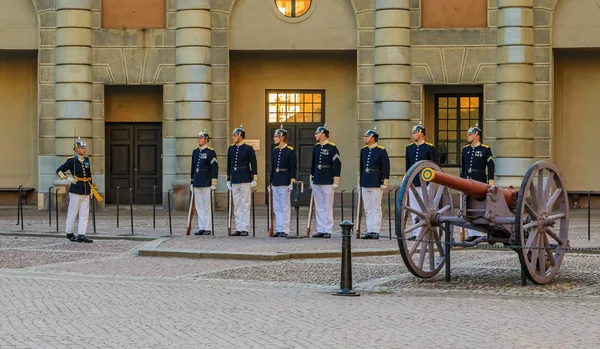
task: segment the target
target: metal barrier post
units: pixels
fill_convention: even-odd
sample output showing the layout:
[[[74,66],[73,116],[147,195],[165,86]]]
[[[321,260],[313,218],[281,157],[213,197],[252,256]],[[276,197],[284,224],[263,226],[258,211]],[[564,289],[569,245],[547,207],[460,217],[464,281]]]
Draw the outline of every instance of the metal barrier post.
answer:
[[[352,219],[351,219],[354,224],[354,214],[355,198],[355,194],[356,188],[353,188],[352,193],[352,211],[351,215]]]
[[[253,228],[252,226],[253,232],[253,237],[255,237],[255,196],[256,190],[253,190],[252,193],[251,197],[252,203],[251,201],[252,207],[252,220]]]
[[[52,192],[53,186],[50,186],[48,190],[48,208],[49,226],[53,225],[52,224],[51,222],[52,218]]]
[[[168,207],[169,219],[169,223],[170,235],[172,235],[172,226],[171,209],[171,193],[172,189],[169,189],[168,192]]]
[[[391,200],[390,193],[393,191],[390,189],[389,188],[387,193],[388,207],[388,214],[389,232],[389,237],[390,241],[392,238],[392,234],[391,217],[391,213],[392,209],[391,204]]]
[[[153,229],[155,229],[156,224],[156,191],[157,185],[153,186]]]
[[[214,236],[214,194],[215,190],[211,189],[211,194],[210,192],[211,198],[210,196],[211,206],[211,226],[212,230],[211,231],[211,235]]]
[[[359,296],[361,295],[352,290],[352,276],[351,253],[351,234],[354,224],[348,221],[343,221],[339,224],[342,229],[342,246],[341,271],[340,290],[332,295],[345,296]]]
[[[96,233],[96,202],[94,197],[91,198],[92,204],[92,214],[93,228],[93,232]]]
[[[17,212],[17,221],[16,225],[19,225],[20,221],[21,209],[20,211],[21,205],[21,195],[22,185],[19,185],[18,190],[18,195]]]
[[[588,194],[588,241],[590,241],[591,235],[590,229],[590,225],[591,217],[590,219],[591,213],[591,191],[589,191]]]
[[[340,192],[341,208],[341,220],[344,221],[344,201],[343,199],[345,190],[343,190]]]
[[[119,190],[120,192],[120,186],[117,186],[116,190],[117,192],[117,228],[119,228],[119,220],[120,202],[120,195]]]
[[[54,197],[55,201],[55,205],[56,223],[56,232],[60,231],[59,230],[59,222],[58,217],[59,219],[58,206],[58,193],[60,189],[61,188],[57,188],[55,191]]]
[[[446,222],[444,223],[445,235],[445,243],[446,247],[445,252],[445,281],[450,283],[451,279],[450,258],[450,257],[452,245],[451,244],[452,242],[451,237],[452,235],[450,222]]]
[[[131,234],[134,235],[133,218],[133,194],[134,188],[130,188],[129,191],[129,197],[130,211],[131,229]]]

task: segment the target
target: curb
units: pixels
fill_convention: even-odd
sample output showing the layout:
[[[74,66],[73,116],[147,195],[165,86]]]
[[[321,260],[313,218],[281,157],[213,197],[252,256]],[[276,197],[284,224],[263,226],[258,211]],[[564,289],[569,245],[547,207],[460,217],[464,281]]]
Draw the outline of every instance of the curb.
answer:
[[[145,241],[151,241],[162,238],[157,236],[151,236],[121,235],[123,236],[115,235],[93,235],[86,235],[91,238],[101,240],[122,240]],[[66,238],[64,233],[45,233],[7,232],[0,232],[0,236],[26,237],[33,237],[56,238]]]

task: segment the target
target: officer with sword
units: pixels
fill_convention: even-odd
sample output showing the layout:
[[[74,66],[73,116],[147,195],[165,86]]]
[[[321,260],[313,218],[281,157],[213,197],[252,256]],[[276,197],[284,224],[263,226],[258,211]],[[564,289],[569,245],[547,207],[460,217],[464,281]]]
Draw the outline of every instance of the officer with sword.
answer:
[[[218,174],[218,164],[217,155],[214,149],[208,146],[210,137],[205,128],[203,131],[198,134],[198,148],[194,149],[192,154],[191,169],[191,179],[190,190],[193,193],[195,206],[198,217],[198,231],[193,235],[211,235],[212,208],[211,206],[213,201],[211,197],[213,191],[216,190]]]
[[[270,180],[270,190],[272,190],[273,196],[272,206],[275,217],[275,232],[271,237],[285,237],[289,234],[290,228],[291,206],[290,198],[296,175],[296,153],[293,147],[287,144],[288,133],[281,124],[280,128],[275,131],[273,140],[277,147],[273,149],[272,156]]]

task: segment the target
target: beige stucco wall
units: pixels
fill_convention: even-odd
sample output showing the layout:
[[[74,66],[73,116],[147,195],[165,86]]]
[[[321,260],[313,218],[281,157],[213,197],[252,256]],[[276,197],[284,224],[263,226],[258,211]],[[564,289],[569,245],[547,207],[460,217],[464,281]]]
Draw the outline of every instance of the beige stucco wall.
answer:
[[[21,185],[28,187],[35,187],[37,183],[37,108],[37,52],[0,52],[0,148],[2,152],[1,158],[4,165],[0,167],[0,187],[17,187]]]
[[[38,31],[37,14],[31,0],[0,0],[0,50],[5,49],[9,49],[30,50],[38,48]]]
[[[600,164],[597,153],[600,146],[600,101],[598,97],[600,90],[600,49],[593,52],[555,52],[554,117],[553,130],[554,160],[561,170],[566,181],[567,190],[600,190],[600,183],[597,178],[600,171]]]
[[[357,138],[353,137],[357,132],[356,71],[356,52],[315,54],[307,53],[266,53],[237,53],[231,55],[231,105],[229,134],[233,128],[243,123],[247,139],[260,139],[261,145],[257,153],[259,168],[259,191],[263,191],[265,178],[266,120],[265,89],[324,89],[326,94],[325,114],[327,125],[330,130],[330,140],[337,144],[340,150],[342,162],[341,189],[352,189],[357,183],[357,163],[356,152],[358,148]]]
[[[162,86],[106,86],[105,93],[105,122],[162,122],[163,118],[163,101]]]
[[[553,46],[556,48],[573,48],[600,47],[600,1],[596,0],[560,0],[557,4],[554,16],[553,31]]]
[[[312,49],[325,50],[356,49],[357,45],[356,24],[356,16],[350,0],[313,0],[311,7],[306,14],[297,20],[289,19],[279,13],[275,6],[275,1],[255,0],[237,0],[230,19],[230,38],[229,49],[234,50],[303,50]]]

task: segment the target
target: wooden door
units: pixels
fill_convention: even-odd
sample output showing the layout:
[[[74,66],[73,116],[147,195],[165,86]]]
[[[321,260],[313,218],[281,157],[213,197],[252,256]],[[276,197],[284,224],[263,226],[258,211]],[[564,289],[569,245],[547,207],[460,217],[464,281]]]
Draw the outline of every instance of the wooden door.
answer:
[[[156,203],[162,203],[162,160],[162,125],[158,123],[106,123],[106,194],[107,204],[117,204],[117,187],[119,187],[119,203],[130,204],[130,188],[133,188],[133,204],[152,204],[154,186],[156,186]]]

